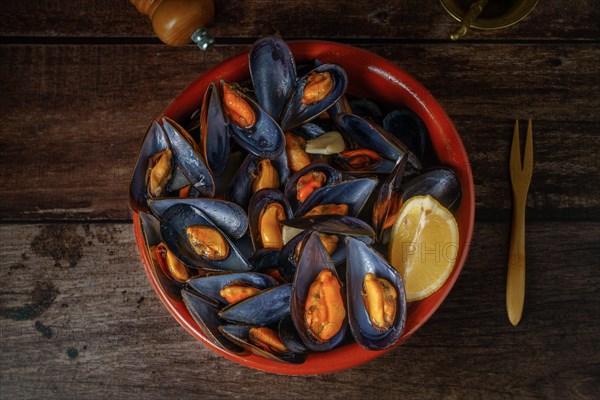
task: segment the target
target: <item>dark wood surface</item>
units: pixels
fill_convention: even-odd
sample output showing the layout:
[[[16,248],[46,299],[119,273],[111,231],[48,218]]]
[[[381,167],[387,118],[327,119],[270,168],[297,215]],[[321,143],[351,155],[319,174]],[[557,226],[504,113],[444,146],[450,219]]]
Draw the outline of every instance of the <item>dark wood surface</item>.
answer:
[[[467,398],[597,398],[600,391],[599,317],[600,201],[599,161],[600,145],[600,10],[595,1],[541,1],[530,17],[514,27],[496,32],[469,32],[467,39],[457,43],[446,40],[455,24],[437,2],[233,1],[217,0],[217,16],[211,30],[221,41],[210,53],[202,54],[192,46],[175,49],[162,45],[152,34],[150,24],[126,0],[98,2],[55,1],[39,2],[0,2],[0,116],[0,398],[249,398]],[[248,369],[216,356],[186,333],[160,303],[143,272],[135,244],[127,199],[128,183],[140,142],[149,122],[198,74],[232,55],[245,51],[257,37],[277,33],[286,38],[326,38],[358,45],[389,59],[419,79],[445,108],[460,133],[472,163],[476,188],[476,226],[468,260],[453,291],[431,320],[402,346],[365,365],[329,375],[308,377],[277,376]],[[516,328],[509,324],[503,304],[511,209],[508,156],[515,117],[534,120],[535,166],[527,210],[527,290],[523,321]]]

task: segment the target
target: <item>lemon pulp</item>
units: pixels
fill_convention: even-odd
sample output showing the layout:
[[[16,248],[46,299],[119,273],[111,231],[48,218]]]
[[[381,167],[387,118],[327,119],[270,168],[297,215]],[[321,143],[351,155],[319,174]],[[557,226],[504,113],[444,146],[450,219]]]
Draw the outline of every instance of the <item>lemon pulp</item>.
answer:
[[[448,278],[455,264],[458,252],[459,240],[458,226],[451,212],[430,196],[416,196],[409,199],[402,207],[392,228],[389,250],[389,259],[392,265],[401,275],[403,279],[406,293],[407,301],[414,301],[422,299],[430,295],[439,289]]]

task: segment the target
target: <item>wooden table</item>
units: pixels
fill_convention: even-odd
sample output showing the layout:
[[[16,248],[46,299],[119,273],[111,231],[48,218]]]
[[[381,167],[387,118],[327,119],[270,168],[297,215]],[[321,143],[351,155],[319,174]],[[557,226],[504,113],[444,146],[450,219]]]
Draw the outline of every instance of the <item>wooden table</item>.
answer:
[[[220,44],[204,55],[191,45],[177,49],[166,47],[153,36],[149,22],[127,1],[80,2],[72,0],[37,2],[7,0],[0,4],[0,115],[0,399],[39,398],[319,398],[486,398],[598,398],[600,391],[599,315],[600,203],[599,159],[600,149],[600,9],[594,0],[541,1],[532,14],[517,26],[496,32],[472,32],[458,43],[446,40],[455,25],[438,2],[376,1],[372,2],[217,0],[217,18],[211,29]],[[145,276],[136,248],[127,197],[129,178],[147,124],[199,73],[246,49],[258,37],[276,33],[285,37],[330,39],[366,48],[394,62],[420,80],[442,104],[460,132],[472,164],[476,189],[476,225],[469,258],[453,291],[432,319],[402,346],[373,361],[353,369],[323,376],[285,377],[249,370],[214,354],[189,336],[162,306]],[[515,328],[508,323],[504,302],[511,207],[508,161],[514,119],[535,121],[535,166],[527,210],[527,290],[523,321]]]

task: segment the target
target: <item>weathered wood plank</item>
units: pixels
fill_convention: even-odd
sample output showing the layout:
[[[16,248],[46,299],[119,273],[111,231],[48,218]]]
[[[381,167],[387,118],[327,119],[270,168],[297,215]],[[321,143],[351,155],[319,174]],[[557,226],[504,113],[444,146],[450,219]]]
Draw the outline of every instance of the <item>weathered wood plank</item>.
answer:
[[[179,52],[163,46],[6,46],[1,48],[2,58],[0,69],[2,73],[0,111],[10,122],[1,129],[1,191],[12,191],[12,199],[0,206],[4,218],[58,218],[62,216],[81,218],[93,217],[120,219],[129,217],[126,201],[130,176],[144,134],[152,119],[158,117],[175,95],[197,76],[199,72],[241,51],[242,47],[231,47],[204,57],[201,53]],[[29,204],[23,207],[8,206],[13,202]],[[53,194],[57,190],[61,194],[59,199]]]
[[[244,46],[219,47],[208,56],[191,49],[173,49],[157,45],[130,46],[62,45],[49,46],[12,45],[0,47],[0,109],[3,119],[0,129],[0,218],[5,220],[82,219],[128,219],[127,186],[141,140],[150,120],[159,114],[176,94],[203,71],[221,61],[248,48]],[[504,218],[509,216],[511,201],[507,164],[514,118],[534,118],[535,168],[528,204],[531,218],[596,218],[600,209],[600,186],[597,181],[600,119],[600,68],[598,63],[600,46],[562,45],[542,46],[521,44],[413,45],[368,46],[370,50],[391,60],[415,76],[431,91],[454,121],[469,153],[475,176],[478,213],[479,217]]]
[[[338,2],[326,0],[299,1],[229,0],[216,0],[216,18],[210,29],[215,37],[234,38],[253,38],[278,33],[285,37],[307,38],[396,39],[448,39],[449,34],[456,29],[455,22],[444,10],[438,1],[416,3],[406,0],[358,2]],[[153,35],[149,21],[135,10],[129,1],[90,1],[83,3],[74,0],[28,1],[5,0],[0,5],[0,9],[4,22],[0,28],[0,36],[69,37],[149,37]],[[488,32],[471,32],[468,37],[473,40],[520,39],[598,39],[600,33],[598,23],[600,16],[594,0],[579,0],[566,2],[541,2],[528,18],[512,28]]]
[[[600,382],[597,333],[600,328],[597,260],[600,255],[597,223],[534,223],[527,226],[527,291],[523,321],[517,328],[510,326],[505,313],[504,292],[509,226],[503,223],[480,223],[476,228],[470,256],[453,291],[432,319],[400,348],[355,369],[318,377],[281,377],[250,370],[220,358],[194,340],[172,318],[154,295],[137,257],[132,228],[130,224],[104,224],[0,225],[0,377],[2,398],[142,398],[146,399],[179,397],[226,398],[370,398],[393,393],[395,397],[418,399],[443,398],[475,398],[498,399],[523,398],[595,398]]]

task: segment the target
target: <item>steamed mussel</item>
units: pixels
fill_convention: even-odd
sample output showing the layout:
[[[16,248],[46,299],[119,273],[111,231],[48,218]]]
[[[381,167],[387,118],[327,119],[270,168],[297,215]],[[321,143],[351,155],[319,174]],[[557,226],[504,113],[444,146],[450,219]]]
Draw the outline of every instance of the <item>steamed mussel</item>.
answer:
[[[375,100],[356,97],[346,92],[349,79],[342,66],[318,62],[298,66],[287,44],[279,38],[269,37],[258,40],[249,52],[249,82],[215,81],[208,85],[195,121],[175,121],[166,117],[152,123],[144,139],[130,185],[130,205],[138,214],[156,280],[172,300],[183,303],[207,339],[217,347],[245,356],[250,353],[281,362],[302,363],[310,351],[324,351],[354,341],[367,350],[382,350],[396,345],[402,337],[407,314],[406,298],[402,278],[384,257],[390,230],[403,203],[415,195],[428,194],[453,211],[461,204],[461,185],[453,170],[430,162],[435,157],[426,152],[428,141],[426,124],[410,109],[389,109]],[[186,129],[199,131],[199,138],[193,139]]]

